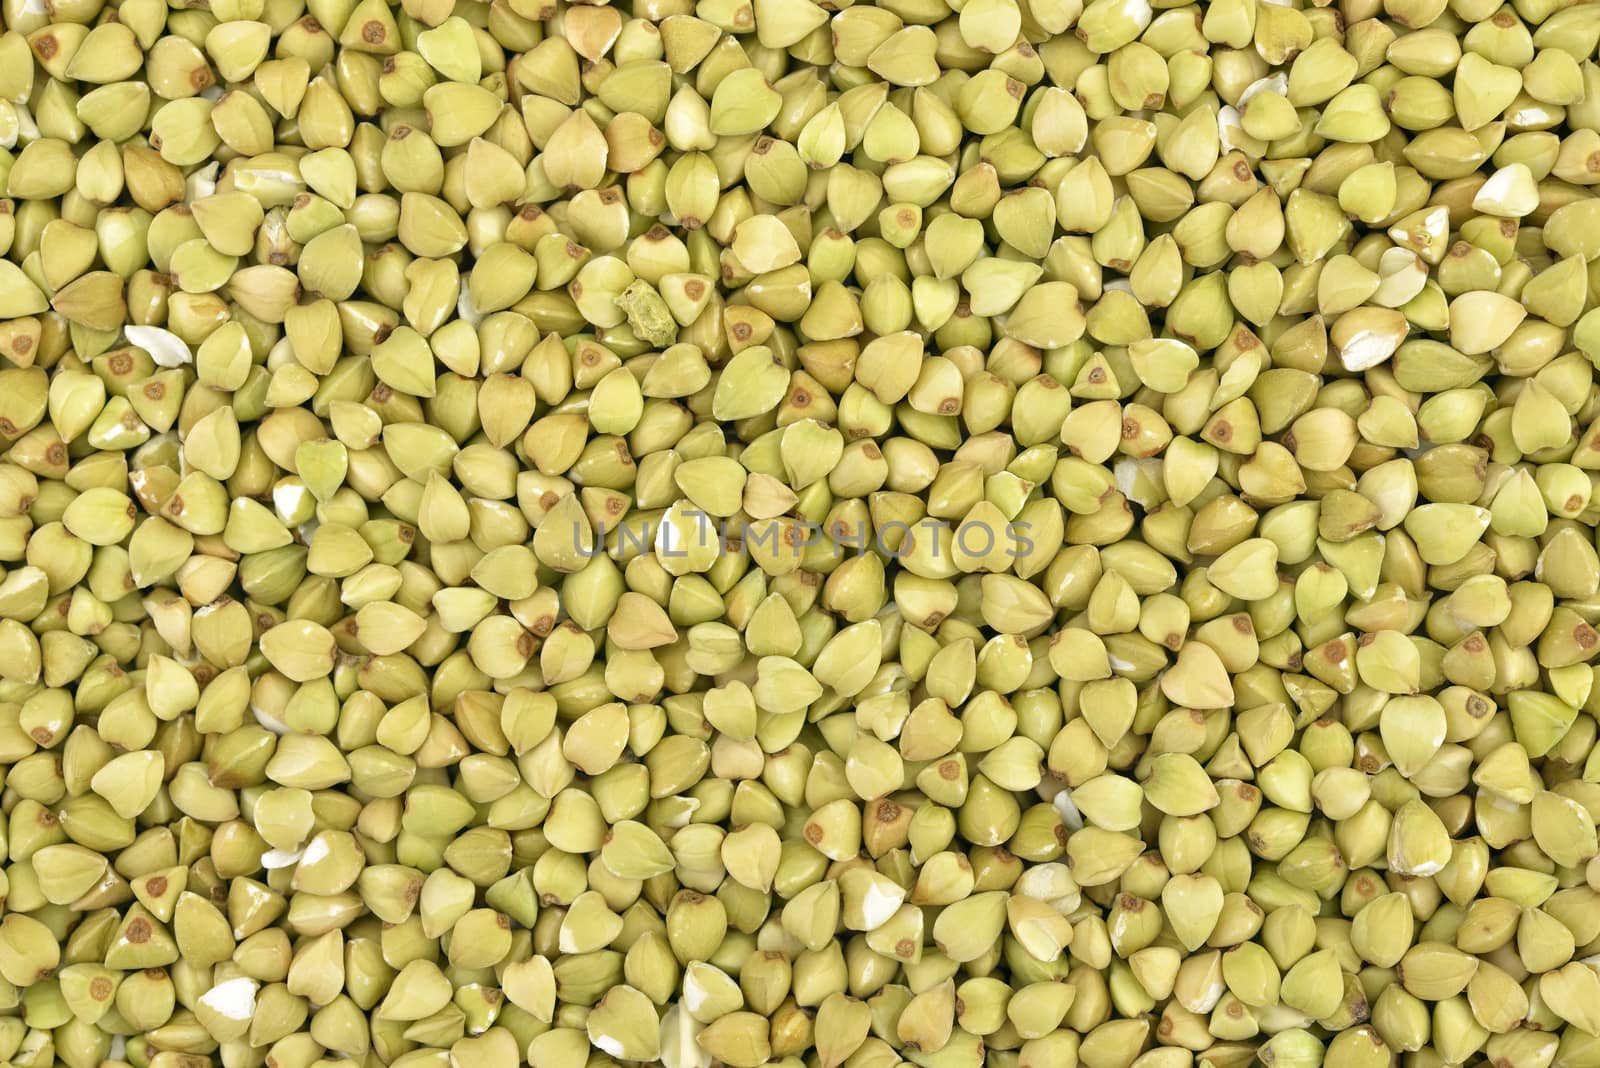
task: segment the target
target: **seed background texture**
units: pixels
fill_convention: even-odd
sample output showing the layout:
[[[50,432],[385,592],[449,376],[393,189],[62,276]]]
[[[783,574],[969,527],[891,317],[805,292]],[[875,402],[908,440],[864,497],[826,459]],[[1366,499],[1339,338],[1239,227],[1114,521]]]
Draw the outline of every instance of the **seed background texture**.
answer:
[[[1558,0],[627,0],[0,0],[0,1064],[8,1068],[908,1068],[1600,1068],[1600,551],[1600,62],[1600,4]]]

